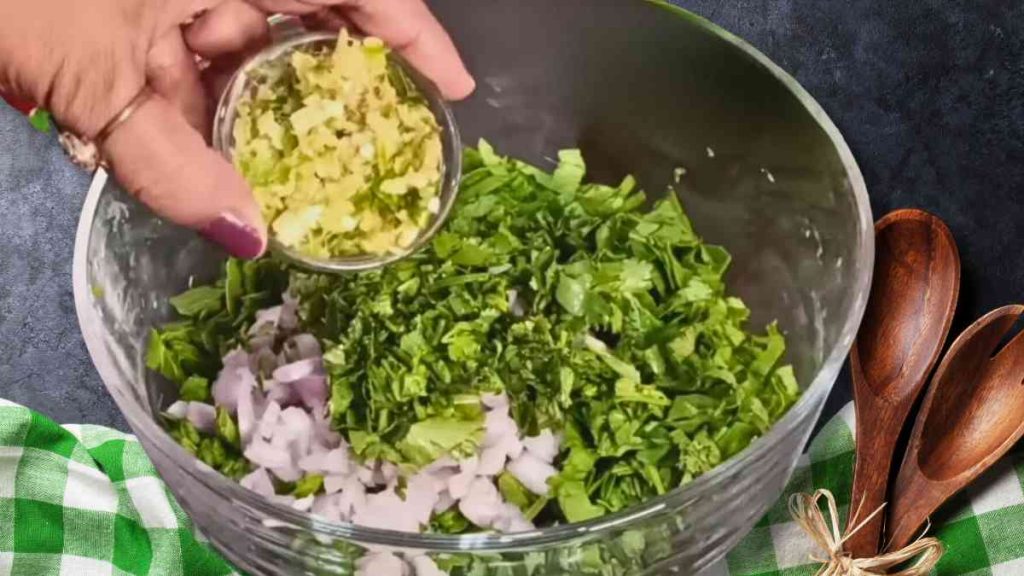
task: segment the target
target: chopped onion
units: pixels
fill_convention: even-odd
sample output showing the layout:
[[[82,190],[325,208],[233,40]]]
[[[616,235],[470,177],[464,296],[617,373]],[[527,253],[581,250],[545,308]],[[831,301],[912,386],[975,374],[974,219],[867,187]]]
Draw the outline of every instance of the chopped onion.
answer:
[[[364,485],[355,477],[351,476],[347,480],[342,488],[338,502],[339,509],[343,519],[347,519],[351,518],[359,511],[366,507],[366,490]]]
[[[179,400],[170,405],[164,412],[167,417],[173,420],[182,420],[187,417],[188,409],[188,402]]]
[[[251,355],[250,366],[250,370],[253,374],[257,374],[267,376],[271,375],[278,365],[278,360],[270,347],[273,343],[272,339],[265,347],[259,349]]]
[[[481,397],[481,403],[486,407],[492,410],[507,408],[509,405],[509,400],[507,394],[503,393],[498,394],[483,394]]]
[[[280,305],[265,309],[257,310],[254,322],[248,331],[249,335],[255,335],[262,332],[271,332],[276,331],[281,317],[283,306]]]
[[[456,500],[463,498],[466,494],[472,481],[476,478],[479,465],[479,459],[475,456],[463,462],[460,466],[460,472],[450,478],[448,482],[448,492]]]
[[[318,357],[298,361],[278,367],[273,373],[273,378],[280,383],[291,383],[307,376],[319,373],[322,367],[322,359]]]
[[[299,459],[298,463],[298,467],[309,473],[321,473],[325,470],[328,452],[322,449],[318,450],[315,450]]]
[[[310,375],[301,378],[291,383],[298,397],[305,406],[311,410],[316,411],[321,411],[326,405],[328,397],[328,389],[326,376],[320,375]]]
[[[353,523],[372,528],[410,532],[419,532],[419,524],[413,516],[409,514],[404,501],[391,488],[382,492],[366,496],[366,503],[364,507],[356,512],[353,518]]]
[[[535,529],[534,525],[530,521],[526,519],[522,512],[516,505],[504,502],[493,524],[494,529],[501,532],[506,533],[529,531]]]
[[[271,496],[275,495],[274,487],[270,477],[265,468],[259,468],[244,477],[240,480],[240,484],[244,487],[263,496]]]
[[[378,466],[374,477],[377,484],[380,485],[393,486],[398,481],[398,467],[394,463],[388,462],[381,462]]]
[[[315,497],[312,495],[303,498],[297,499],[292,503],[292,507],[298,510],[303,511],[310,511],[311,508],[314,502]]]
[[[343,521],[337,501],[337,496],[333,494],[316,496],[311,509],[311,513],[322,517],[333,522],[339,522]]]
[[[323,469],[325,473],[330,474],[347,475],[353,471],[353,466],[348,451],[347,447],[340,447],[335,449],[328,451],[325,456]]]
[[[424,468],[424,472],[435,472],[443,469],[452,468],[458,468],[460,464],[451,457],[452,456],[445,455],[436,460]]]
[[[277,428],[281,411],[281,406],[275,401],[270,401],[267,406],[260,420],[258,428],[258,436],[264,439],[270,439],[275,429]]]
[[[278,326],[279,331],[289,332],[295,330],[298,325],[298,308],[299,300],[291,294],[286,292],[282,297],[281,313],[278,322]]]
[[[350,481],[350,477],[342,475],[324,475],[324,492],[327,494],[333,494],[342,490]]]
[[[305,333],[301,333],[295,335],[285,342],[285,351],[290,360],[294,361],[319,357],[322,357],[322,349],[317,339],[311,334]]]
[[[456,504],[456,500],[451,496],[447,489],[439,493],[438,499],[434,506],[433,511],[434,513],[439,514],[449,509]]]
[[[405,501],[409,511],[421,526],[429,524],[432,512],[439,499],[439,494],[443,488],[442,484],[429,474],[421,472],[408,480],[405,495]]]
[[[486,447],[498,444],[510,437],[518,439],[519,434],[518,427],[515,422],[508,414],[508,407],[493,409],[486,413],[484,422],[485,434],[482,442],[482,446]]]
[[[216,433],[216,410],[214,406],[205,403],[197,402],[189,402],[187,407],[186,414],[188,421],[200,431],[208,434],[212,434]]]
[[[375,487],[379,484],[376,481],[376,461],[368,461],[363,465],[356,468],[356,476],[362,484],[368,487]]]
[[[315,439],[320,445],[329,448],[334,448],[345,445],[341,435],[332,429],[329,414],[326,405],[321,411],[313,410],[313,427]]]
[[[246,446],[251,440],[257,425],[257,411],[262,412],[266,409],[262,406],[265,402],[263,395],[256,388],[252,388],[247,391],[242,391],[238,400],[237,413],[237,419],[240,437],[243,446]]]
[[[267,388],[267,399],[277,403],[281,406],[289,406],[299,403],[300,399],[298,394],[294,387],[286,383],[279,383],[271,379]]]
[[[500,494],[492,481],[486,478],[478,477],[472,481],[465,496],[459,502],[459,511],[471,522],[480,528],[489,528],[497,517],[503,503]]]
[[[532,455],[549,464],[553,463],[559,452],[560,438],[552,433],[549,429],[544,429],[538,436],[532,437],[527,437],[522,440],[522,444]]]
[[[504,446],[498,445],[484,448],[479,457],[480,464],[477,473],[482,476],[494,476],[500,474],[504,468],[508,457],[508,453]]]
[[[271,468],[271,472],[282,481],[287,482],[296,482],[301,479],[304,475],[303,471],[296,466],[290,464],[286,466]]]
[[[423,555],[419,555],[411,558],[411,563],[414,570],[415,576],[447,576],[446,573],[440,570],[437,565],[429,556]]]
[[[244,368],[249,367],[249,355],[243,348],[239,347],[231,351],[222,358],[223,369],[236,368]]]
[[[272,502],[287,506],[291,506],[296,500],[294,496],[284,495],[276,495],[269,498]]]
[[[219,374],[213,385],[212,390],[215,405],[225,408],[232,414],[236,412],[239,399],[243,393],[250,391],[258,385],[255,378],[248,368],[224,368]]]
[[[244,456],[251,462],[259,466],[273,469],[292,465],[290,455],[286,449],[275,447],[261,438],[256,437],[244,451]]]
[[[280,417],[280,421],[277,429],[274,433],[274,438],[284,438],[292,447],[293,457],[297,460],[309,453],[312,443],[312,420],[307,412],[297,407],[291,407],[283,410]]]
[[[508,464],[507,470],[529,490],[537,495],[546,496],[549,492],[547,481],[550,477],[554,476],[557,472],[552,465],[538,458],[528,451],[526,451]]]
[[[357,560],[357,576],[408,576],[407,566],[405,562],[390,552],[383,551],[370,553]]]

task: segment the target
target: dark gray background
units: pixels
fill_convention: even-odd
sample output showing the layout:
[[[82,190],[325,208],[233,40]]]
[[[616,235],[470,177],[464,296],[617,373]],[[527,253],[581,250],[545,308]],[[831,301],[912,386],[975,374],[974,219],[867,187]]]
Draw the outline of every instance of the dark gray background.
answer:
[[[1017,200],[1024,181],[1024,1],[922,0],[895,3],[890,0],[678,0],[679,4],[703,15],[750,41],[792,74],[819,100],[848,140],[866,178],[876,217],[898,207],[921,207],[945,218],[959,243],[963,262],[962,296],[954,333],[984,312],[1002,304],[1024,301],[1024,202]],[[94,371],[78,331],[71,290],[71,262],[75,225],[89,179],[66,163],[52,137],[35,134],[18,114],[0,103],[0,397],[27,405],[61,421],[126,426]],[[827,408],[830,412],[849,400],[849,383],[844,373]]]

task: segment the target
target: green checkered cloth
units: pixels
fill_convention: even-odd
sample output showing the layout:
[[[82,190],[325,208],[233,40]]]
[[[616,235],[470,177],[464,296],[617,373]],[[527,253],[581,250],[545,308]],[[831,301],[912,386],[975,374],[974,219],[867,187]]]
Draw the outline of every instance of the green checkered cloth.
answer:
[[[94,426],[60,426],[27,408],[0,400],[0,576],[114,576],[137,575],[160,576],[218,576],[232,574],[232,568],[206,546],[205,541],[168,491],[135,438],[110,429]]]
[[[159,478],[135,437],[97,426],[60,426],[27,408],[0,400],[0,576],[125,576],[218,576],[234,574],[231,567],[211,550]],[[723,563],[701,576],[812,576],[819,567],[808,559],[822,554],[789,515],[787,503],[790,494],[824,488],[835,494],[844,521],[848,510],[854,459],[854,411],[851,403],[824,427],[801,459],[783,497]],[[1007,457],[934,519],[935,533],[948,548],[934,575],[1024,576],[1024,453]]]
[[[809,494],[820,488],[830,490],[838,502],[843,525],[848,514],[854,463],[854,410],[852,402],[827,424],[813,441],[801,459],[784,495],[755,528],[728,557],[727,561],[701,576],[813,576],[820,566],[809,561],[810,556],[821,557],[825,555],[790,517],[787,503],[790,494],[802,492]],[[1015,452],[1003,460],[967,490],[946,506],[932,519],[933,533],[946,545],[946,553],[932,574],[938,576],[1024,576],[1024,454]]]

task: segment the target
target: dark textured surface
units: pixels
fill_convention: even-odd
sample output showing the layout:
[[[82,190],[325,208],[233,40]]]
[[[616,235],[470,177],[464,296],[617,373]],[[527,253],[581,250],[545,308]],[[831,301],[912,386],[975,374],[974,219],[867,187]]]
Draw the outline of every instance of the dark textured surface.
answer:
[[[696,11],[750,41],[796,77],[818,99],[846,137],[864,173],[876,216],[899,207],[921,207],[947,220],[960,246],[963,263],[962,297],[954,333],[991,307],[1024,300],[1024,268],[1019,248],[1024,240],[1024,202],[1018,200],[1024,188],[1024,3],[1009,0],[892,2],[879,0],[846,3],[815,0],[681,0],[677,3]],[[14,112],[0,104],[0,397],[29,405],[62,421],[125,425],[94,372],[76,326],[70,284],[70,266],[76,217],[89,181],[63,162],[51,138],[35,135]],[[844,374],[829,405],[830,412],[849,399],[848,382]]]
[[[77,216],[89,184],[89,176],[70,166],[52,137],[37,133],[12,109],[0,103],[0,397],[32,407],[60,421],[102,424],[126,429],[126,425],[96,374],[79,332],[71,287],[71,265]]]

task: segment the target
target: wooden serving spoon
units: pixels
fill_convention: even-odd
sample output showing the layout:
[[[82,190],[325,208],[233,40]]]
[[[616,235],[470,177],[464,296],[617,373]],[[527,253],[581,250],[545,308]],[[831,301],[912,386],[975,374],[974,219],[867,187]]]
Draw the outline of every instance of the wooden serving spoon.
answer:
[[[865,316],[850,356],[856,413],[856,460],[848,529],[863,524],[846,543],[846,550],[855,558],[873,557],[878,553],[885,514],[873,515],[886,501],[895,445],[910,411],[937,360],[950,328],[959,292],[960,264],[958,251],[951,233],[939,218],[919,210],[898,210],[882,218],[876,225],[876,257],[873,281]]]
[[[1024,305],[1010,305],[991,312],[970,326],[955,342],[937,370],[914,426],[909,446],[897,478],[889,511],[890,549],[900,549],[917,537],[928,517],[945,502],[1005,455],[1024,434],[1024,332],[1019,333],[997,353],[992,353],[1024,312]]]

